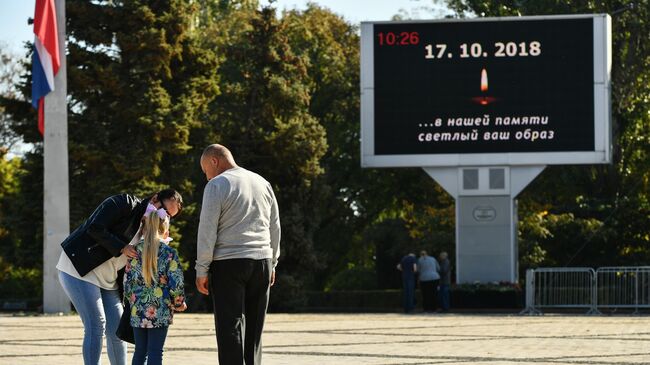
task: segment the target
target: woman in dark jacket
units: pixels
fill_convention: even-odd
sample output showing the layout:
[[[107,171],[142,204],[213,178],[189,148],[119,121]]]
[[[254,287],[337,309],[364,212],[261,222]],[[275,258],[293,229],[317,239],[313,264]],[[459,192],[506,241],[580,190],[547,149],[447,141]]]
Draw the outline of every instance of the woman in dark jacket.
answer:
[[[84,327],[83,356],[85,365],[99,365],[104,332],[107,337],[107,351],[111,365],[126,365],[126,344],[115,335],[123,311],[118,290],[117,273],[126,263],[127,257],[135,257],[135,249],[129,244],[138,234],[142,217],[148,204],[152,203],[157,208],[164,208],[171,217],[178,214],[182,208],[182,196],[174,189],[165,189],[146,199],[142,200],[132,195],[122,194],[109,197],[98,206],[89,218],[66,238],[62,244],[63,250],[57,265],[61,285],[81,317]]]

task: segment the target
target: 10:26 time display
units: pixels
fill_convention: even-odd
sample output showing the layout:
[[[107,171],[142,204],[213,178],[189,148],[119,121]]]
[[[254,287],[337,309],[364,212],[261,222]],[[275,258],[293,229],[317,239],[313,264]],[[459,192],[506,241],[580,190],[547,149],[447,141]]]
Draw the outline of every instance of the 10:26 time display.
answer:
[[[405,31],[401,32],[380,32],[377,34],[379,43],[380,46],[389,45],[389,46],[410,45],[418,45],[420,40],[418,32],[408,32]]]

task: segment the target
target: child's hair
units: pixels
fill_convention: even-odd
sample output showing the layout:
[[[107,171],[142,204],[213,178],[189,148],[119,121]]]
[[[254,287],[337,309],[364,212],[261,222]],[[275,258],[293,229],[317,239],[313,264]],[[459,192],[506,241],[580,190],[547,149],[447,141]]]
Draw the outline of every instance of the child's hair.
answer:
[[[169,217],[161,218],[156,211],[153,211],[144,217],[142,230],[143,234],[142,274],[146,285],[150,286],[156,281],[157,271],[158,252],[161,238],[169,228]]]

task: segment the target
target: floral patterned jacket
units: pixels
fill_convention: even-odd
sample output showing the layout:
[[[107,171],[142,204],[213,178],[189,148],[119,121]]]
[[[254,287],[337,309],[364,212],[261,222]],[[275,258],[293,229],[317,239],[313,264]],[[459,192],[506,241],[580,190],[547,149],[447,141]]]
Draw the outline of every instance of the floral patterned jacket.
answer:
[[[124,279],[124,300],[129,302],[131,310],[131,327],[150,328],[164,327],[173,323],[173,307],[181,306],[185,299],[183,274],[178,255],[176,250],[161,241],[159,248],[157,266],[158,270],[157,277],[150,287],[146,286],[142,272],[142,260],[143,240],[135,246],[138,256],[129,260],[126,265]]]

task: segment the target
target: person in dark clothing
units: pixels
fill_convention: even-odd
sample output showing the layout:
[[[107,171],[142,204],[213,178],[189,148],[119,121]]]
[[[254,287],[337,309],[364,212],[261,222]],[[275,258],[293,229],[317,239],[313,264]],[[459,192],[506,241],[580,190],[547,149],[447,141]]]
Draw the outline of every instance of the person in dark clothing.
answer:
[[[440,304],[443,311],[448,311],[450,306],[450,295],[449,293],[451,281],[451,265],[447,252],[441,252],[439,256],[440,276],[440,285],[439,289],[440,299]]]
[[[237,165],[231,151],[222,145],[212,144],[205,149],[200,161],[201,167],[208,181],[204,191],[198,230],[196,270],[196,288],[204,295],[212,294],[219,361],[219,365],[262,365],[262,336],[271,287],[275,281],[275,271],[280,254],[281,227],[278,204],[271,183],[258,174]]]
[[[403,292],[402,292],[404,313],[411,313],[415,307],[415,289],[416,283],[417,261],[416,257],[414,253],[410,253],[403,257],[397,267],[402,273]]]
[[[435,258],[428,255],[426,251],[421,251],[417,266],[419,277],[423,309],[426,312],[433,312],[436,310],[437,294],[440,276],[439,275],[440,268],[438,263]]]

